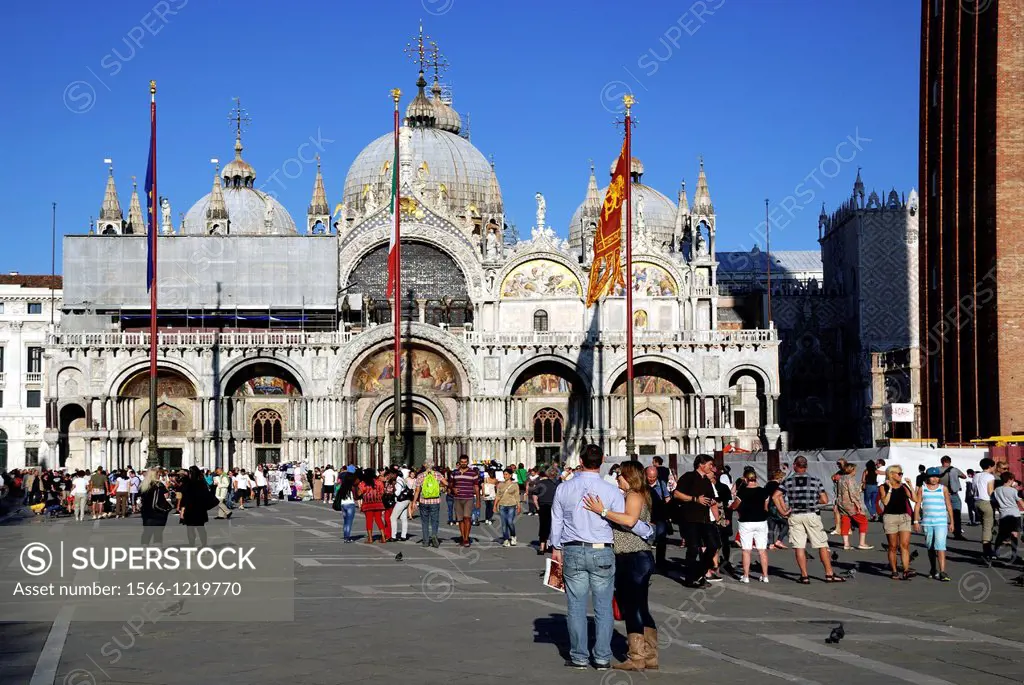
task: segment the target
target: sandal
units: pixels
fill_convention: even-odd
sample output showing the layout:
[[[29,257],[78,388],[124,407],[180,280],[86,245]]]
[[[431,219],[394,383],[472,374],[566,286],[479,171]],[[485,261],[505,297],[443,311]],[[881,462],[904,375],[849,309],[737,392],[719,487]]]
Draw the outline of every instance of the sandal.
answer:
[[[807,576],[801,576],[798,581],[800,584],[804,584],[805,585],[810,584],[810,578]]]
[[[843,547],[844,552],[845,551],[849,551],[853,549],[853,547],[848,545],[847,545]]]
[[[901,580],[902,578],[901,574],[898,572],[892,572],[891,575],[891,579],[894,580]]]
[[[825,575],[825,583],[845,583],[846,579],[842,577],[833,574]]]

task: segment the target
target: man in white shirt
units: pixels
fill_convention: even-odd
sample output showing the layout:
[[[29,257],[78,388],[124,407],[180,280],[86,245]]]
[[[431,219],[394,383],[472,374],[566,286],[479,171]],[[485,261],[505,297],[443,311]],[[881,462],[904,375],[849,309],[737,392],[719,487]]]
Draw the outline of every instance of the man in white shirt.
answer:
[[[260,499],[262,495],[264,505],[268,503],[268,481],[262,467],[257,467],[254,473],[254,483],[255,489],[253,494],[256,502],[256,506],[260,507]]]
[[[974,475],[973,483],[975,492],[975,507],[981,519],[982,529],[981,533],[983,548],[983,556],[987,559],[995,559],[992,545],[993,529],[995,518],[991,498],[997,481],[994,474],[995,462],[989,458],[983,458],[980,463],[981,470]]]
[[[239,502],[239,509],[244,510],[245,504],[249,497],[251,486],[251,481],[249,477],[246,473],[245,469],[241,469],[234,479],[234,483],[236,495]]]
[[[115,516],[118,518],[128,517],[129,513],[128,509],[129,499],[130,481],[124,471],[118,472],[114,482],[115,486],[116,500]]]
[[[76,521],[84,521],[84,516],[89,504],[89,478],[83,471],[78,470],[72,480],[72,488],[71,493],[74,498],[74,510]]]
[[[136,511],[137,505],[137,500],[141,483],[141,478],[136,474],[134,470],[129,469],[128,473],[129,485],[129,506],[132,512]]]
[[[332,465],[328,465],[322,473],[323,483],[323,501],[328,504],[332,503],[335,489],[337,482],[337,472],[334,470]]]

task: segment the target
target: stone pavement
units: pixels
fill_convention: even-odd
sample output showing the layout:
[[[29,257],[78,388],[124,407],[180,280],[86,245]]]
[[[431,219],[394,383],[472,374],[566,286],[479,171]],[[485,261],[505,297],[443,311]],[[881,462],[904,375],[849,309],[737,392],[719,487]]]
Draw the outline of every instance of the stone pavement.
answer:
[[[490,541],[500,526],[474,528],[478,543],[466,551],[452,543],[456,529],[442,525],[443,547],[428,550],[412,542],[375,545],[340,543],[340,516],[324,505],[282,502],[268,508],[240,510],[230,521],[212,521],[211,534],[231,526],[281,527],[295,532],[295,622],[154,623],[133,631],[123,624],[59,620],[51,624],[0,623],[0,683],[40,685],[246,683],[254,682],[327,684],[360,682],[467,683],[516,682],[630,684],[695,678],[698,682],[821,685],[861,685],[866,682],[958,685],[1024,683],[1024,589],[1012,584],[1019,571],[997,564],[993,569],[977,560],[978,542],[951,542],[951,584],[920,577],[906,583],[889,579],[879,530],[872,531],[873,552],[839,552],[838,569],[858,568],[855,579],[842,585],[825,585],[820,563],[811,563],[812,586],[797,585],[792,551],[771,553],[771,583],[743,585],[729,579],[700,592],[682,587],[674,577],[656,576],[651,591],[652,609],[662,633],[661,671],[642,673],[572,671],[562,667],[567,653],[564,596],[541,586],[542,559],[526,544],[536,536],[537,518],[519,518],[519,547],[504,548]],[[14,534],[32,526],[77,526],[87,531],[114,525],[140,525],[138,520],[48,523],[15,519],[0,527],[0,562],[5,570],[18,563]],[[825,638],[842,621],[847,635],[839,645],[825,644]],[[912,541],[921,552],[914,568],[928,571],[921,535]],[[616,623],[615,652],[625,652],[624,625]],[[419,520],[408,529],[419,540]],[[670,547],[670,555],[682,556],[678,547]]]

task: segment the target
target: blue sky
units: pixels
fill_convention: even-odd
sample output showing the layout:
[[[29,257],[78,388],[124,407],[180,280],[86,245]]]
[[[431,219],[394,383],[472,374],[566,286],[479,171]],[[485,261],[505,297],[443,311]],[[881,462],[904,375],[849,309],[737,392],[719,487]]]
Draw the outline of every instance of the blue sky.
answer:
[[[347,169],[362,147],[390,129],[389,88],[402,87],[405,102],[413,94],[416,68],[403,51],[421,20],[448,57],[456,109],[471,116],[473,142],[486,156],[493,153],[508,215],[528,236],[538,189],[547,197],[548,220],[562,236],[585,191],[589,159],[593,157],[602,184],[621,143],[613,112],[627,88],[637,96],[634,154],[646,165],[644,181],[674,199],[682,178],[692,195],[702,154],[718,219],[718,250],[748,249],[762,237],[766,198],[772,199],[772,249],[817,249],[817,218],[822,201],[831,209],[848,196],[859,165],[868,189],[908,191],[917,184],[919,3],[908,0],[715,0],[672,2],[485,2],[478,0],[408,0],[372,3],[140,1],[112,0],[102,3],[20,3],[6,7],[0,49],[5,99],[0,188],[6,213],[0,271],[49,272],[51,202],[58,202],[58,234],[84,233],[100,208],[106,176],[104,157],[113,158],[123,209],[127,213],[132,174],[144,180],[148,140],[148,80],[159,81],[159,193],[171,199],[175,219],[211,188],[211,158],[231,159],[233,135],[226,118],[236,95],[254,119],[245,139],[245,158],[257,169],[257,186],[279,172],[271,188],[302,226],[316,166],[288,160],[311,157],[309,138],[320,142],[328,200],[339,202]]]

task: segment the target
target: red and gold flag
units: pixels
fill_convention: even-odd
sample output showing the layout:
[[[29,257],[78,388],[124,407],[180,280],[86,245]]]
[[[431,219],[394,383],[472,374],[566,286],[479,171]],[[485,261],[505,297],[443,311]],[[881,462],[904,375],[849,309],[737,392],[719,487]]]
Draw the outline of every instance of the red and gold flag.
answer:
[[[590,274],[586,304],[588,309],[600,298],[614,291],[615,286],[620,285],[625,287],[621,263],[622,237],[622,208],[626,198],[627,184],[629,180],[629,164],[625,141],[623,147],[615,167],[603,204],[594,241],[594,253]]]

